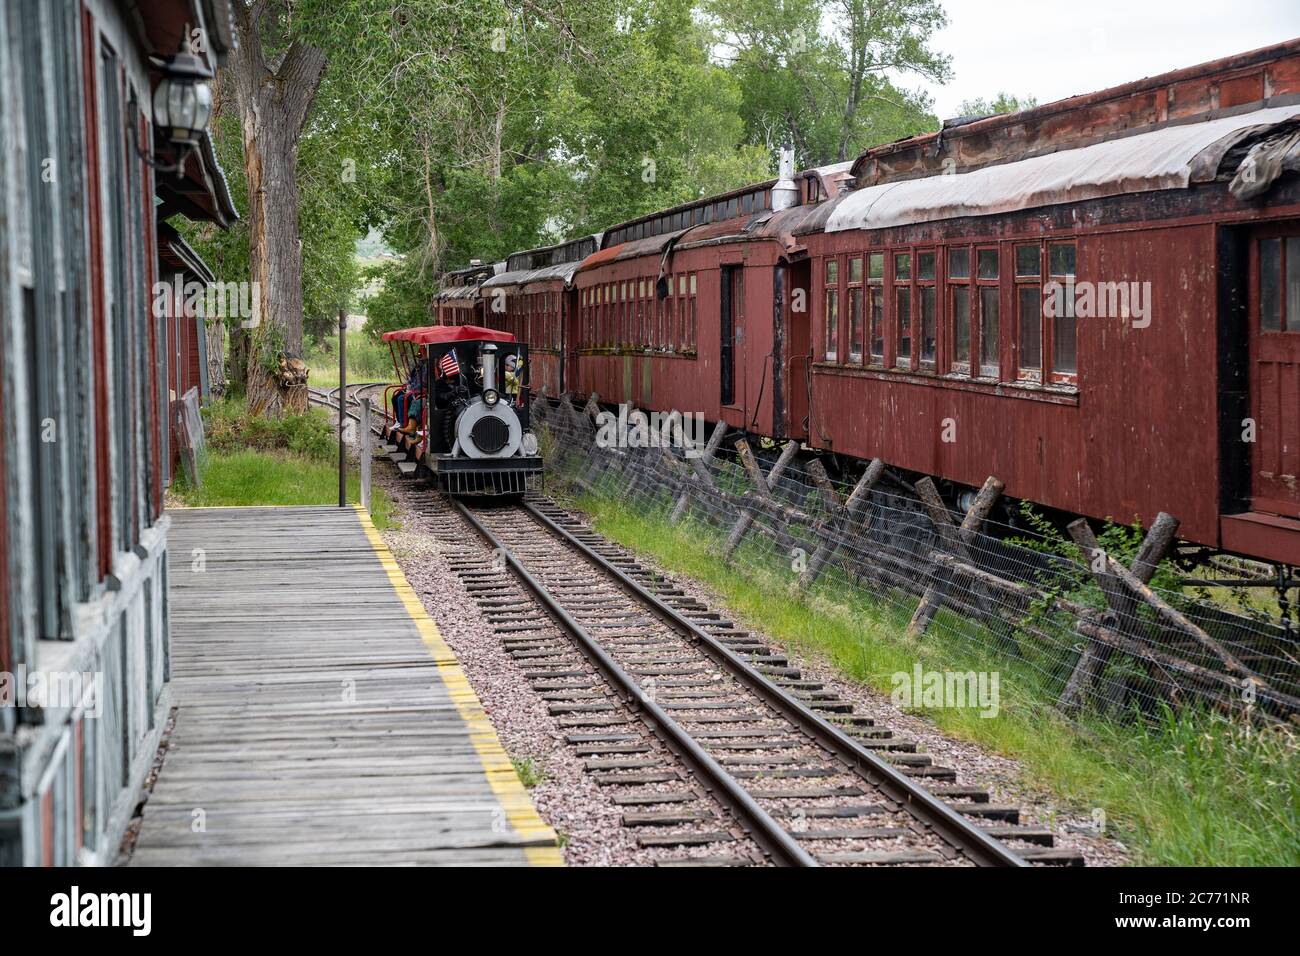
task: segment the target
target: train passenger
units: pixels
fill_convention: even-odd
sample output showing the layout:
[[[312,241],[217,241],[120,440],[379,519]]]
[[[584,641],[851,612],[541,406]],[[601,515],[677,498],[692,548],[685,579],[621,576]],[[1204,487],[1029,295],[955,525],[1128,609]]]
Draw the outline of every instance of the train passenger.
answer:
[[[395,391],[392,401],[394,413],[394,420],[400,424],[407,418],[407,405],[414,393],[422,391],[424,387],[426,363],[421,359],[416,362],[412,369],[405,386]]]

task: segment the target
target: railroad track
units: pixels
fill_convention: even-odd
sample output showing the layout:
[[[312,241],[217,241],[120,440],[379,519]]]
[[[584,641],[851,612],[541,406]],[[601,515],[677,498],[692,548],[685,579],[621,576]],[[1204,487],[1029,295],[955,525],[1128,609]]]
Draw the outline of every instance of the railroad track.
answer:
[[[608,789],[641,847],[663,849],[662,864],[888,865],[893,864],[978,865],[1083,864],[1078,852],[1054,847],[1051,830],[1020,825],[1018,808],[993,805],[981,788],[956,785],[956,773],[870,720],[818,682],[809,680],[764,643],[641,566],[634,558],[542,499],[516,505],[474,507],[437,497],[425,513],[434,518],[440,540],[463,547],[467,524],[484,544],[452,558],[450,564],[554,717],[597,784]]]
[[[345,396],[345,416],[358,424],[360,420],[360,400],[363,393],[379,389],[382,402],[382,390],[390,384],[386,382],[365,382],[347,384]],[[326,408],[337,414],[339,386],[327,388],[308,386],[308,403]],[[383,419],[383,408],[376,406],[376,413],[372,419],[372,431],[379,435]]]

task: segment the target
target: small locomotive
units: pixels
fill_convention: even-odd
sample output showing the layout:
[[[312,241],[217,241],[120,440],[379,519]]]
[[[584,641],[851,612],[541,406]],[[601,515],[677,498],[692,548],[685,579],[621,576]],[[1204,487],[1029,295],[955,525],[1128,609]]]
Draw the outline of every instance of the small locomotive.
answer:
[[[524,494],[542,472],[537,436],[531,431],[528,347],[509,333],[468,325],[413,328],[384,333],[403,383],[385,391],[385,408],[389,421],[384,430],[391,456],[405,475],[428,475],[440,490],[453,495],[491,496]]]

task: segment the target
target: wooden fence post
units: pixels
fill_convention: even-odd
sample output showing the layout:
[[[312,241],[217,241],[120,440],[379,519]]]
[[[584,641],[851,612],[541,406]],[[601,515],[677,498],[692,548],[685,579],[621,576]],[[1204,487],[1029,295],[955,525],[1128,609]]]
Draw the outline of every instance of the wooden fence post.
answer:
[[[800,588],[805,589],[812,585],[839,548],[840,535],[853,526],[869,504],[870,493],[886,471],[884,462],[877,458],[872,461],[854,487],[838,516],[832,521],[824,539],[810,558],[808,566],[800,576],[798,583]]]
[[[788,442],[766,476],[762,475],[761,469],[753,455],[747,440],[743,438],[737,442],[737,449],[741,459],[755,484],[757,497],[764,499],[770,498],[781,476],[798,451],[799,443],[795,441]],[[738,516],[729,533],[724,546],[724,561],[729,560],[753,522],[753,512],[747,509]]]
[[[1109,570],[1110,559],[1098,562],[1098,557],[1104,555],[1086,519],[1080,518],[1069,524],[1068,530],[1072,538],[1082,551],[1085,559],[1106,600],[1115,627],[1122,637],[1132,637],[1132,620],[1137,604],[1136,598],[1125,594],[1117,579]],[[1112,653],[1113,646],[1090,637],[1057,701],[1057,708],[1067,712],[1077,708],[1091,691],[1093,685],[1104,669]],[[1179,523],[1173,516],[1161,512],[1150,527],[1132,563],[1134,576],[1145,585],[1150,581],[1159,564],[1171,549]]]
[[[360,408],[359,436],[360,454],[360,492],[362,505],[369,513],[371,502],[372,437],[371,426],[372,400],[368,395],[361,399]]]
[[[1004,486],[997,478],[989,476],[972,504],[956,534],[951,531],[951,518],[940,499],[936,510],[933,501],[926,498],[938,499],[937,493],[928,478],[917,484],[917,491],[926,503],[941,536],[952,542],[969,559],[968,545],[1000,496]],[[935,582],[925,592],[906,629],[906,636],[915,637],[925,632],[940,607],[952,575],[944,568],[937,574]],[[929,484],[926,491],[921,491],[921,485]]]
[[[712,479],[707,466],[715,456],[728,430],[726,422],[719,421],[716,425],[700,455],[688,459],[695,473],[694,481],[699,483],[705,489],[712,485]],[[684,515],[689,504],[690,492],[689,488],[682,492],[670,516],[670,524],[678,524]]]

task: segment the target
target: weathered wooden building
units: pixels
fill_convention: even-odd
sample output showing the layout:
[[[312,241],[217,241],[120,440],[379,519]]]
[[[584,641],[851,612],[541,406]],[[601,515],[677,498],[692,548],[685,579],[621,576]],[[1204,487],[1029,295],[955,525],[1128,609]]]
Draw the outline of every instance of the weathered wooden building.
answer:
[[[204,81],[234,42],[229,0],[13,0],[0,10],[0,264],[0,634],[0,864],[52,865],[112,861],[168,713],[167,521],[162,506],[168,467],[168,407],[176,321],[153,303],[160,258],[158,222],[178,214],[225,223],[235,216],[203,127],[207,114]]]

